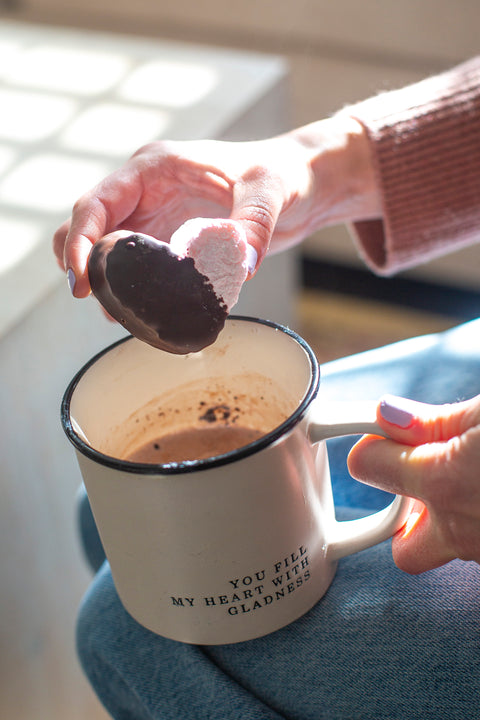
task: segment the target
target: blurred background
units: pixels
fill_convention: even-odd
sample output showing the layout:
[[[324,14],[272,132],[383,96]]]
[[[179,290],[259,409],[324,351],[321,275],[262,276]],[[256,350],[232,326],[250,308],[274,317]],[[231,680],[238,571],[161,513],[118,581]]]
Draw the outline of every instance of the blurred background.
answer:
[[[107,717],[83,678],[75,657],[74,630],[77,607],[91,577],[79,545],[75,522],[75,495],[80,479],[73,452],[63,435],[58,417],[62,393],[76,370],[95,353],[124,332],[104,319],[93,300],[74,301],[52,256],[51,237],[79,195],[120,164],[141,144],[160,137],[249,139],[263,137],[324,117],[349,103],[443,70],[477,53],[480,6],[475,0],[363,0],[295,0],[243,0],[242,4],[212,0],[135,0],[2,0],[0,8],[0,402],[0,717],[18,720],[97,720]],[[421,333],[435,332],[480,314],[479,274],[480,247],[469,248],[386,281],[374,277],[360,264],[345,227],[337,227],[320,232],[292,253],[269,259],[243,294],[238,311],[268,317],[296,328],[312,344],[321,362]]]

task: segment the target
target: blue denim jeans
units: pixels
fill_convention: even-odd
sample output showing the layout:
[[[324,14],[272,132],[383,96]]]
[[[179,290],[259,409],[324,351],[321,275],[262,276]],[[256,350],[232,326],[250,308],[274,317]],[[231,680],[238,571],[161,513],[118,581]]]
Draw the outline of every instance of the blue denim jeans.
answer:
[[[136,623],[123,608],[116,593],[107,562],[104,558],[85,494],[80,501],[81,532],[87,556],[98,571],[84,599],[78,617],[77,644],[82,666],[103,704],[116,720],[358,720],[468,720],[480,717],[480,569],[477,564],[457,561],[419,576],[409,576],[394,567],[388,541],[340,561],[337,574],[327,593],[309,613],[285,628],[257,640],[231,645],[207,647],[191,646],[157,636]],[[441,334],[417,338],[326,364],[322,369],[322,395],[340,399],[374,399],[387,392],[433,403],[450,402],[480,394],[480,319]],[[328,445],[334,494],[340,518],[349,518],[386,505],[389,495],[351,480],[346,469],[346,457],[354,438],[331,440]]]

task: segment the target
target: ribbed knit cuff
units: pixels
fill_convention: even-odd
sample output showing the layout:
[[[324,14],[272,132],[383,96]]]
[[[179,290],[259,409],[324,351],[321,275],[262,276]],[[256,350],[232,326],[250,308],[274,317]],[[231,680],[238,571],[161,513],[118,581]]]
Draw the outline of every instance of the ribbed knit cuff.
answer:
[[[448,252],[480,240],[480,57],[451,70],[402,89],[382,94],[343,110],[363,124],[370,139],[376,175],[381,194],[383,219],[355,223],[353,229],[360,253],[375,272],[387,275],[427,261]]]

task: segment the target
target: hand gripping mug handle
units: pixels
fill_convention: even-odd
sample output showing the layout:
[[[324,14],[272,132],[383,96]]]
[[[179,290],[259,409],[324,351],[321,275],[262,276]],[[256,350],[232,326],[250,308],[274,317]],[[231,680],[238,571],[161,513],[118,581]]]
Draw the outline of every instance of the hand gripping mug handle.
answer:
[[[404,525],[411,511],[414,501],[410,498],[397,495],[390,505],[380,511],[359,519],[341,522],[334,520],[327,534],[327,547],[326,552],[328,560],[335,561],[345,556],[365,549],[388,539]],[[311,406],[309,418],[309,436],[313,443],[336,437],[366,433],[384,437],[389,437],[376,421],[376,403],[368,402],[325,402],[317,398]]]

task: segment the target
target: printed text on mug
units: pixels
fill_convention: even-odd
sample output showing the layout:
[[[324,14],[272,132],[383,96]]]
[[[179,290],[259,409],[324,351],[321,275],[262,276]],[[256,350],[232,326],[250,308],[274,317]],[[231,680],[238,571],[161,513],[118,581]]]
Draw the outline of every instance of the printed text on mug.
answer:
[[[192,597],[181,597],[171,596],[172,605],[180,608],[197,607],[201,605],[211,608],[222,608],[231,616],[240,615],[263,608],[283,599],[299,589],[310,579],[310,572],[308,556],[306,547],[300,546],[297,550],[274,563],[269,569],[258,570],[242,577],[235,578],[228,580],[228,589],[225,593],[198,598]]]

